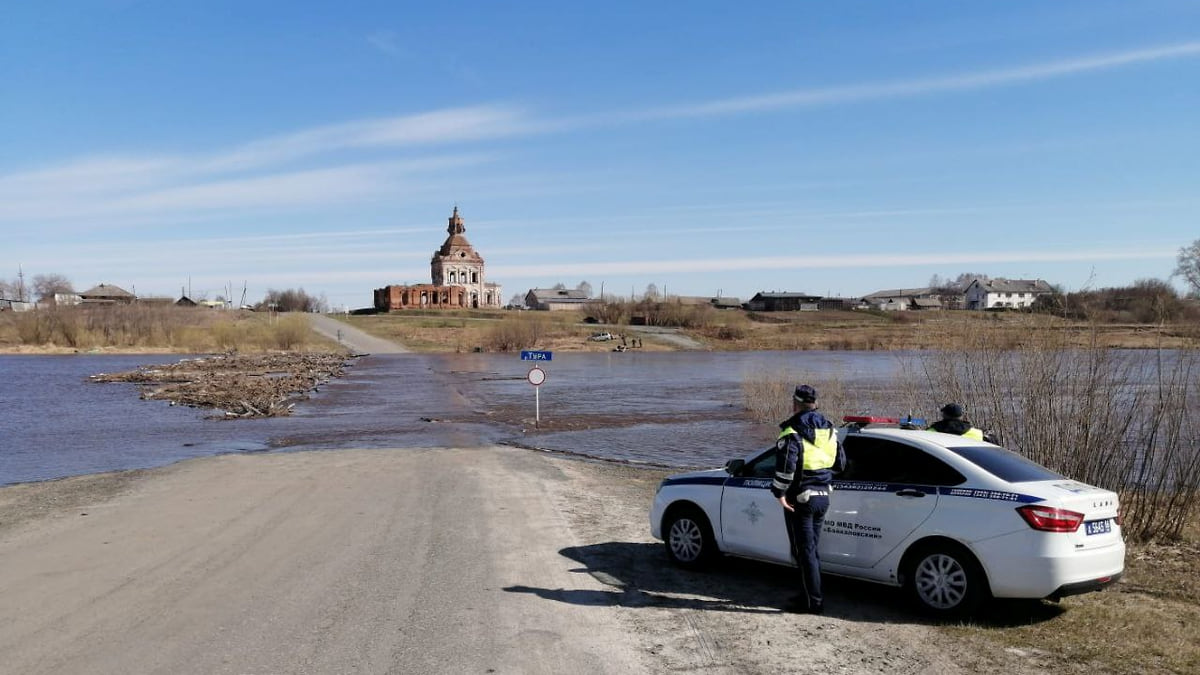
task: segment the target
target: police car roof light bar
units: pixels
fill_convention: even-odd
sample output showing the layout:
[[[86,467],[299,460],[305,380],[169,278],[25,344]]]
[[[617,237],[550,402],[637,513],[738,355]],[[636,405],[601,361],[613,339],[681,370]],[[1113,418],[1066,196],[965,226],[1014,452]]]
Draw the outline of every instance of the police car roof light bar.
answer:
[[[903,429],[920,429],[924,428],[925,420],[921,418],[915,418],[908,414],[904,418],[867,415],[848,415],[843,417],[846,426],[856,429],[861,429],[871,424],[897,424]]]
[[[843,417],[843,421],[850,424],[895,423],[900,423],[900,418],[865,415],[848,415]]]

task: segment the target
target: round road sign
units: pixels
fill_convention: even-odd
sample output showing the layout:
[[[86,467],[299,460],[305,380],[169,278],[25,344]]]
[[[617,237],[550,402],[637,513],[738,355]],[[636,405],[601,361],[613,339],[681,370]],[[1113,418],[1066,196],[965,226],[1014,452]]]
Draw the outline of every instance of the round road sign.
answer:
[[[535,386],[541,385],[546,379],[546,372],[535,365],[527,374],[527,378],[530,383]]]

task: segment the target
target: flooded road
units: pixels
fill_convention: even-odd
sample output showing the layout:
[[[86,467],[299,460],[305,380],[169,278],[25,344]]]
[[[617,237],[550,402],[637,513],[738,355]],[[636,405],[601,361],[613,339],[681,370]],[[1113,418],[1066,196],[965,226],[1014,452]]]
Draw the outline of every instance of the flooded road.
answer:
[[[508,354],[419,355],[415,354],[378,354],[354,360],[343,377],[322,386],[289,417],[227,421],[210,419],[215,412],[139,400],[136,385],[87,383],[88,375],[180,360],[173,355],[139,356],[0,356],[0,485],[91,473],[158,466],[193,457],[234,452],[354,448],[473,447],[505,443],[611,460],[679,467],[712,466],[771,443],[773,425],[749,422],[743,410],[742,381],[761,372],[790,372],[831,375],[868,387],[886,386],[900,366],[896,353],[851,352],[629,353],[558,353],[543,367],[548,376],[539,393],[541,423],[535,428],[535,394],[525,377],[530,364]]]

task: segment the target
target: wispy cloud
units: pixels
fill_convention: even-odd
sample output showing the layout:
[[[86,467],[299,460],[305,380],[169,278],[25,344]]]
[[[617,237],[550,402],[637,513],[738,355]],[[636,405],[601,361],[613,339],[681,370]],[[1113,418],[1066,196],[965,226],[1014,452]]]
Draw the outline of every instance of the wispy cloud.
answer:
[[[1022,251],[909,254],[851,254],[804,257],[788,256],[742,257],[707,259],[682,259],[501,266],[488,270],[492,276],[544,276],[654,275],[668,273],[686,273],[780,270],[834,269],[839,268],[857,269],[882,267],[967,265],[997,263],[1047,263],[1153,259],[1172,259],[1176,254],[1176,248],[1143,248],[1047,251],[1043,250]]]
[[[615,121],[626,121],[731,115],[794,108],[823,106],[1007,86],[1090,72],[1101,71],[1137,64],[1200,56],[1200,41],[1106,54],[1017,67],[988,70],[951,76],[913,79],[789,91],[763,95],[728,98],[695,103],[655,107],[618,115]]]
[[[434,110],[422,113],[331,124],[263,138],[220,151],[179,156],[82,158],[58,166],[0,175],[0,224],[75,221],[95,225],[93,218],[147,222],[156,213],[187,220],[225,209],[287,208],[298,205],[346,203],[366,195],[422,189],[411,174],[394,164],[364,160],[411,149],[559,133],[590,127],[692,117],[732,116],[757,112],[999,87],[1200,55],[1200,40],[1176,44],[962,74],[791,91],[604,113],[581,117],[545,117],[513,105],[482,105]],[[422,181],[446,180],[436,172],[452,166],[467,166],[488,160],[477,153],[424,160]],[[396,46],[395,35],[384,31],[368,37],[370,43],[384,51]]]
[[[412,146],[468,142],[507,137],[527,133],[533,128],[527,115],[519,109],[506,106],[479,106],[440,110],[412,115],[356,121],[324,126],[255,141],[221,154],[200,160],[196,169],[205,172],[234,171],[284,163],[318,155],[352,150],[391,149]]]
[[[371,33],[366,38],[366,42],[379,51],[392,56],[398,56],[403,53],[398,41],[396,32],[388,30],[382,30]]]
[[[301,171],[286,171],[242,177],[210,180],[186,172],[167,178],[152,171],[123,177],[101,179],[107,186],[102,189],[81,188],[74,172],[67,171],[48,179],[35,190],[20,191],[19,186],[32,182],[21,176],[7,185],[0,178],[0,222],[56,222],[78,220],[94,224],[100,219],[131,223],[149,216],[176,218],[230,210],[259,210],[290,211],[317,206],[346,204],[372,196],[409,194],[424,191],[429,177],[449,170],[484,164],[491,158],[484,155],[451,155],[401,161],[358,163]]]

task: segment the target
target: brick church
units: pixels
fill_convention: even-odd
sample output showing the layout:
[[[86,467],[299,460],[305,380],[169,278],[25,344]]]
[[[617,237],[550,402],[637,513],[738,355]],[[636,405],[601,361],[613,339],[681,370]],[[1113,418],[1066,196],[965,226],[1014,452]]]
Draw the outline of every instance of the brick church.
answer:
[[[448,237],[431,259],[432,284],[402,285],[391,285],[374,290],[374,307],[380,311],[420,309],[500,308],[502,304],[501,285],[485,281],[485,262],[466,239],[464,223],[456,205],[448,221]]]

